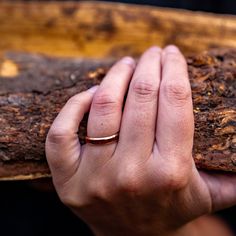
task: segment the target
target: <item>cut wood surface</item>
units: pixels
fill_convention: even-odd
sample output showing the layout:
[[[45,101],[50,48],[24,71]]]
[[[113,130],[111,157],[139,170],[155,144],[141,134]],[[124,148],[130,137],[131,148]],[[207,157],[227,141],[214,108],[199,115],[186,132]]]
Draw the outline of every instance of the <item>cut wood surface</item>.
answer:
[[[59,59],[46,57],[41,55],[19,54],[10,53],[6,56],[5,60],[8,64],[10,72],[14,64],[19,73],[13,77],[0,77],[0,173],[0,177],[5,178],[11,175],[16,177],[28,174],[40,176],[49,174],[46,164],[44,149],[44,145],[47,132],[54,119],[67,100],[75,94],[99,83],[112,63],[111,61],[101,60]],[[218,49],[187,58],[194,105],[195,123],[195,132],[193,154],[194,160],[199,168],[213,170],[236,171],[236,56],[236,50]],[[79,131],[79,135],[82,143],[86,130],[86,116]],[[7,73],[7,65],[4,72]]]
[[[0,179],[31,179],[50,175],[44,156],[43,145],[47,129],[55,116],[68,98],[74,94],[100,81],[113,60],[125,55],[131,55],[137,57],[149,46],[154,44],[162,46],[169,44],[177,44],[185,55],[194,54],[210,49],[220,47],[229,48],[236,47],[236,17],[153,7],[113,3],[85,2],[40,2],[0,1],[0,130]],[[224,79],[234,75],[235,55],[233,51],[221,52],[219,57],[217,53],[200,59],[195,59],[194,63],[189,62],[190,76],[198,78],[195,95],[195,117],[200,125],[196,127],[195,139],[199,142],[194,148],[195,160],[198,166],[210,168],[209,163],[213,169],[235,170],[234,164],[234,108],[233,97],[228,98],[224,95],[216,97],[225,107],[213,106],[210,93],[216,94],[214,88],[218,89],[218,96],[223,90],[229,91],[228,87],[224,88]],[[215,80],[219,85],[201,82],[205,77],[207,81],[217,75],[220,79]],[[50,57],[33,54],[5,54],[9,51],[35,53],[42,53]],[[98,60],[66,59],[58,59],[54,57],[94,58]],[[217,120],[214,112],[216,108],[223,109]],[[223,52],[224,57],[229,58],[225,62],[221,61]],[[226,63],[221,72],[220,63]],[[229,119],[231,125],[222,124]],[[202,106],[209,107],[204,110],[200,110]],[[206,126],[207,122],[211,120],[211,125]],[[204,95],[204,88],[209,96]],[[227,134],[222,134],[222,129]],[[203,149],[195,149],[201,146]],[[211,146],[211,150],[206,148]],[[206,138],[209,142],[205,143]]]

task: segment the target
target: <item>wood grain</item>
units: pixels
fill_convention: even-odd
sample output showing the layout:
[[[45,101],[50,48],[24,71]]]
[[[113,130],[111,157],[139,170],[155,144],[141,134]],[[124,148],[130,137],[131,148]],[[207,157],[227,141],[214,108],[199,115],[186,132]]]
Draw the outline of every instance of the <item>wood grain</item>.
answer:
[[[0,54],[9,51],[22,51],[43,53],[47,55],[100,58],[119,57],[125,54],[136,56],[140,55],[147,47],[156,44],[163,47],[168,44],[176,44],[185,54],[192,53],[201,52],[210,48],[219,47],[236,47],[236,17],[203,13],[154,7],[133,5],[114,3],[103,3],[86,1],[78,2],[57,2],[49,1],[20,2],[0,1]]]

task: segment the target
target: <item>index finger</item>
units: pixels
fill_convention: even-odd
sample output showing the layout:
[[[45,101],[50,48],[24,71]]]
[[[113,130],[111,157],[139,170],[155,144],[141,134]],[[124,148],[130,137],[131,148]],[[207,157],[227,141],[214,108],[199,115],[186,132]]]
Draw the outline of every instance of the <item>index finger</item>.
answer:
[[[93,87],[88,90],[78,94],[69,99],[65,106],[62,109],[54,121],[48,133],[46,143],[46,155],[48,163],[54,179],[54,181],[63,181],[67,178],[71,177],[76,171],[78,167],[79,163],[80,149],[80,145],[77,132],[81,121],[84,115],[89,109],[92,102],[94,92],[96,91],[97,87]]]

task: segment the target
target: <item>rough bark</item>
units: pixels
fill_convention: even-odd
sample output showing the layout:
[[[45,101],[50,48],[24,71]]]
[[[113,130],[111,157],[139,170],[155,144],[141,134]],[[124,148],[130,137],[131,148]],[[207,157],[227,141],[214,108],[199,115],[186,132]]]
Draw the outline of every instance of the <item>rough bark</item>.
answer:
[[[4,56],[6,51],[36,52],[51,56],[72,57],[115,58],[125,55],[139,56],[147,47],[155,44],[163,47],[168,44],[176,44],[185,55],[192,53],[198,53],[210,48],[221,47],[236,47],[236,17],[210,14],[198,12],[115,3],[92,2],[88,1],[76,2],[65,1],[61,2],[49,1],[7,1],[1,0],[0,5],[0,73],[2,77],[0,81],[1,99],[1,111],[7,112],[4,116],[0,112],[0,130],[1,134],[0,149],[1,159],[10,159],[0,163],[0,179],[21,179],[41,177],[49,174],[45,160],[34,161],[43,153],[37,153],[35,149],[27,148],[27,142],[21,140],[21,133],[25,132],[29,145],[31,141],[42,146],[43,134],[38,136],[40,126],[38,122],[43,120],[42,116],[50,108],[49,120],[45,122],[46,126],[51,121],[53,114],[57,113],[61,106],[69,96],[82,89],[73,82],[76,78],[95,76],[94,74],[88,75],[87,71],[94,70],[100,63],[90,61],[82,63],[81,61],[65,60],[69,65],[65,69],[64,64],[55,59],[43,58],[36,56],[11,56],[17,61],[14,65],[11,60],[5,60]],[[53,105],[42,105],[42,109],[38,109],[40,101]],[[85,65],[93,66],[84,70],[84,72],[80,72]],[[85,84],[96,81],[96,78],[87,80]],[[12,147],[19,155],[15,155],[10,152]],[[72,70],[76,72],[76,76],[69,76]],[[22,152],[25,147],[27,151],[26,158]],[[8,126],[8,137],[3,137]],[[58,101],[53,99],[54,94],[59,97]],[[197,155],[203,165],[203,160],[201,156]],[[24,114],[31,112],[31,118]],[[6,142],[8,138],[12,140],[11,144]],[[18,161],[11,160],[13,155]],[[43,64],[50,63],[50,68]],[[15,113],[17,118],[11,120]],[[47,129],[41,127],[42,133]],[[214,165],[218,168],[219,161]],[[62,88],[67,90],[60,93]],[[15,66],[18,62],[22,66]],[[102,69],[98,73],[102,76]],[[72,61],[76,64],[71,67]],[[36,132],[34,138],[30,137]],[[107,66],[110,62],[104,62]],[[11,112],[7,111],[7,105]],[[212,158],[211,163],[216,159]],[[77,67],[81,63],[82,67]],[[194,151],[199,154],[199,150]],[[74,84],[76,88],[72,88]]]
[[[47,132],[53,120],[63,105],[71,96],[100,82],[113,61],[99,60],[61,59],[29,54],[19,54],[9,53],[2,62],[0,73],[0,179],[12,177],[19,178],[23,175],[42,176],[49,175],[44,152],[44,143]],[[195,132],[193,154],[194,159],[198,167],[210,170],[236,171],[236,55],[236,50],[230,49],[218,49],[187,58],[194,105],[195,125]],[[79,133],[82,143],[86,128],[86,116],[82,123]]]

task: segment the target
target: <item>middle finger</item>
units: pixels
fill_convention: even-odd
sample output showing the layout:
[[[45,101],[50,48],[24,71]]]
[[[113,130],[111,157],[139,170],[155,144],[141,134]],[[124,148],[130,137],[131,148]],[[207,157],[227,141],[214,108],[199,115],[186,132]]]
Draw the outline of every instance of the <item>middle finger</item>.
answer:
[[[127,153],[127,151],[132,153],[136,153],[140,157],[149,156],[152,152],[152,150],[155,138],[155,130],[157,113],[158,95],[159,86],[160,82],[161,66],[161,49],[157,47],[152,47],[143,54],[136,68],[134,75],[130,84],[128,95],[126,102],[122,119],[119,144],[117,148],[120,148]]]

